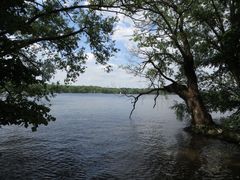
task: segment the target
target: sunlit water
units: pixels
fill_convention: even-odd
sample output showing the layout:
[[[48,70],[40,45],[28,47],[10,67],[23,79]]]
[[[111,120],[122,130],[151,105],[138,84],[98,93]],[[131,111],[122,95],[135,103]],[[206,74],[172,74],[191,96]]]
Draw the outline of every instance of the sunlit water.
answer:
[[[21,127],[2,127],[0,130],[0,179],[106,179],[218,179],[240,179],[240,147],[236,145],[221,141],[197,136],[192,136],[182,130],[187,124],[177,120],[173,111],[167,107],[173,105],[174,99],[178,100],[177,96],[159,97],[156,108],[152,110],[153,102],[153,96],[147,96],[139,101],[134,113],[132,119],[128,118],[131,108],[131,104],[128,98],[117,95],[89,94],[60,94],[53,100],[52,113],[57,117],[57,121],[50,123],[47,127],[43,126],[39,127],[37,132],[32,133],[30,129],[25,129]]]

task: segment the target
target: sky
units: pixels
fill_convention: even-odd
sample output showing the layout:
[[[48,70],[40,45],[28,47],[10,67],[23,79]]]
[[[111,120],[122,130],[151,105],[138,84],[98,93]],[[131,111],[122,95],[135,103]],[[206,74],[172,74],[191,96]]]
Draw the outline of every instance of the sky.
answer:
[[[147,87],[147,83],[145,79],[140,77],[136,77],[132,74],[127,73],[126,71],[119,66],[130,64],[130,63],[140,61],[129,51],[134,47],[135,43],[130,40],[132,35],[134,31],[134,27],[131,19],[126,17],[122,15],[118,15],[120,21],[116,24],[115,31],[112,37],[116,42],[116,46],[120,51],[114,55],[108,63],[113,67],[113,71],[109,73],[105,71],[103,66],[95,63],[96,62],[94,57],[89,51],[88,55],[88,59],[86,64],[87,70],[77,78],[76,82],[72,83],[72,85],[90,85],[106,87],[113,87],[117,88],[121,87],[134,88],[142,88]],[[61,71],[57,71],[57,72],[52,82],[60,81],[62,84],[66,74]]]

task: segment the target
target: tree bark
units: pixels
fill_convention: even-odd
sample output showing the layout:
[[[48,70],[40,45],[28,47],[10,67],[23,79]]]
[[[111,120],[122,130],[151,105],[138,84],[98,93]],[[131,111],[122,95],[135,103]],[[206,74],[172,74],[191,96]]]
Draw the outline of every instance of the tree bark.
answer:
[[[213,125],[214,124],[211,116],[208,112],[202,100],[201,95],[197,92],[192,92],[192,91],[190,88],[188,91],[187,97],[186,95],[185,101],[187,105],[187,106],[192,118],[192,125],[197,126],[209,125]]]
[[[194,126],[197,126],[214,125],[214,123],[211,116],[208,112],[206,107],[204,104],[201,96],[198,89],[194,86],[189,86],[181,85],[177,83],[173,83],[169,85],[164,87],[164,89],[171,93],[175,93],[182,98],[185,102],[191,115],[192,120],[191,124]]]

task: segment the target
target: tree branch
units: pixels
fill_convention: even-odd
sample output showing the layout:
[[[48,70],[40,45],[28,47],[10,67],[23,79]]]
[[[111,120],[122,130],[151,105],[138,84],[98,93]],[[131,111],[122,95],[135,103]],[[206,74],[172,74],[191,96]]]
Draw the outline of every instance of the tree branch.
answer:
[[[15,40],[11,42],[13,44],[13,48],[10,49],[10,51],[14,49],[19,48],[19,49],[32,44],[43,41],[51,41],[63,39],[68,37],[73,36],[84,31],[87,28],[85,27],[82,28],[76,31],[66,34],[57,36],[53,36],[47,37],[37,38],[22,40]]]
[[[125,94],[127,97],[132,98],[133,98],[132,105],[133,103],[133,107],[130,113],[129,118],[131,119],[133,113],[136,107],[136,105],[140,97],[144,95],[150,94],[156,91],[159,92],[160,90],[165,91],[165,89],[163,88],[153,88],[155,89],[151,89],[147,91],[140,93],[136,96],[132,95],[129,95]],[[157,98],[153,99],[156,101]],[[155,108],[155,105],[154,106]]]
[[[157,70],[159,74],[167,80],[173,83],[175,83],[177,82],[172,79],[168,77],[162,72],[160,68],[156,66],[156,65],[153,61],[149,60],[147,61],[150,63],[151,63],[153,67]]]
[[[220,25],[220,29],[222,32],[223,34],[225,32],[223,23],[221,22],[223,22],[217,8],[214,2],[214,0],[211,0],[211,2],[215,11]]]
[[[65,7],[62,8],[51,10],[52,11],[48,11],[41,13],[38,14],[29,19],[27,22],[29,24],[33,23],[34,21],[43,16],[44,16],[57,13],[61,12],[65,12],[76,9],[86,9],[101,10],[101,8],[120,8],[120,6],[116,6],[104,5],[75,5],[77,6]]]

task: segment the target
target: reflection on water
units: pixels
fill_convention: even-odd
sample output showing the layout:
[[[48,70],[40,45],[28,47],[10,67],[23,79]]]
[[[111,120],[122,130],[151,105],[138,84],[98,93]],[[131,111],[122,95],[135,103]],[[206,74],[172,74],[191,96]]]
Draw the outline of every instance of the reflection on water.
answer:
[[[46,127],[40,127],[36,133],[29,132],[31,130],[18,127],[3,127],[0,131],[0,179],[118,179],[240,179],[240,150],[239,146],[221,141],[212,139],[208,139],[200,136],[191,136],[182,130],[185,124],[176,120],[174,113],[167,107],[171,106],[176,96],[171,96],[167,99],[160,97],[156,109],[152,109],[153,103],[153,96],[148,96],[140,100],[132,120],[128,118],[131,107],[129,100],[125,97],[113,95],[89,94],[60,94],[53,102],[53,112],[57,117],[57,121]]]
[[[236,145],[230,144],[217,140],[209,139],[196,135],[194,136],[189,136],[185,141],[180,135],[178,141],[179,147],[175,155],[175,161],[177,162],[175,172],[181,176],[182,178],[186,175],[195,178],[203,177],[208,178],[224,179],[233,178],[239,178],[240,173],[239,172],[240,164],[235,164],[232,158],[235,158],[235,162],[240,162],[240,154],[239,149]],[[182,171],[184,174],[181,174]]]

